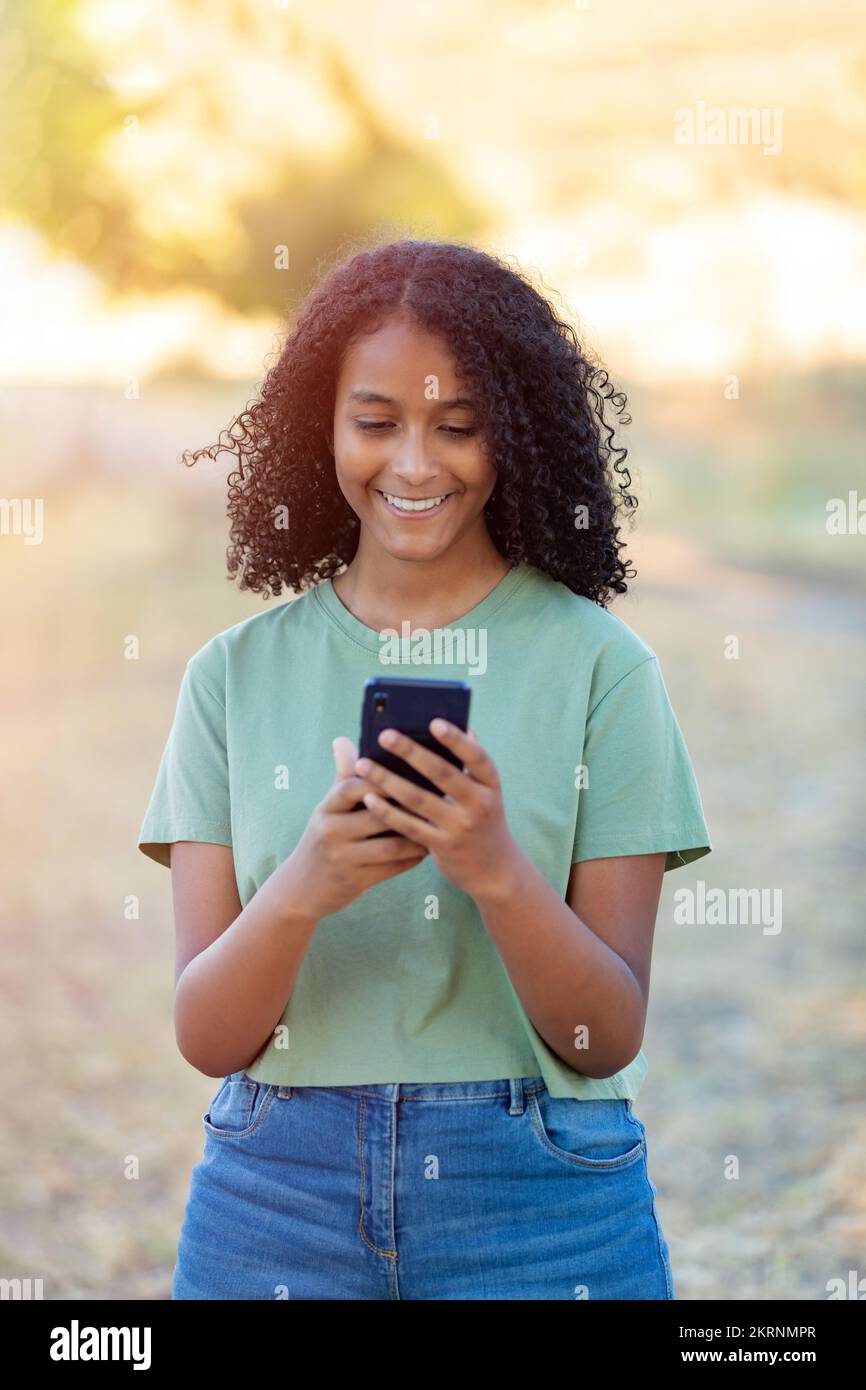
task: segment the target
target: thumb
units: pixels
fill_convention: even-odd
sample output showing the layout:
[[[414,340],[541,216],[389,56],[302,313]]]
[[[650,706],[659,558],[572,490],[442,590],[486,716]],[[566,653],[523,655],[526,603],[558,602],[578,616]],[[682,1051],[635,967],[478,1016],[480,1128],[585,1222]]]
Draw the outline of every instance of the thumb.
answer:
[[[338,779],[348,778],[355,776],[354,765],[357,758],[357,753],[354,743],[346,736],[338,736],[332,742],[332,747]]]

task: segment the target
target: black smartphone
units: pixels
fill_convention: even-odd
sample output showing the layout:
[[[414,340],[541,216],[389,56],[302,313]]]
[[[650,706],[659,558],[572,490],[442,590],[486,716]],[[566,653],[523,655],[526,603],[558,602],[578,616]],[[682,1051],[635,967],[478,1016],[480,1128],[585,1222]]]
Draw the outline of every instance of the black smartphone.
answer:
[[[395,728],[462,770],[464,762],[430,732],[429,725],[434,718],[441,717],[467,733],[468,728],[471,688],[467,682],[417,678],[369,678],[364,685],[358,757],[367,757],[427,790],[440,795],[445,794],[414,767],[377,743],[379,734],[384,728]],[[368,838],[396,835],[396,831],[388,829]],[[393,797],[386,797],[393,804],[399,804]],[[366,809],[362,801],[355,809]]]

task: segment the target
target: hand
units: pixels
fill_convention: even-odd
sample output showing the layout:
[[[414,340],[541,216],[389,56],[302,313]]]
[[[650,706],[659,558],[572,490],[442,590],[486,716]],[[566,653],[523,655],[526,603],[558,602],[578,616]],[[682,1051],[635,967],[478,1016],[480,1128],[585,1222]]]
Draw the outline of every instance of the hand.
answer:
[[[454,752],[464,763],[463,771],[403,733],[390,729],[381,731],[378,742],[420,772],[445,794],[440,797],[366,758],[355,761],[354,768],[377,788],[363,796],[364,803],[380,816],[385,825],[429,850],[444,876],[475,898],[483,896],[500,880],[503,872],[519,851],[510,834],[505,818],[499,775],[492,758],[483,750],[473,730],[467,734],[442,719],[434,719],[428,728],[436,739]],[[400,808],[390,805],[385,798],[390,795],[400,802]]]
[[[371,784],[352,772],[357,756],[355,746],[347,737],[339,736],[333,745],[337,776],[333,786],[312,813],[301,840],[281,868],[287,891],[295,895],[300,908],[316,920],[341,910],[375,884],[409,870],[422,860],[428,852],[423,846],[400,835],[381,839],[367,838],[386,828],[378,814],[368,809],[354,810]]]

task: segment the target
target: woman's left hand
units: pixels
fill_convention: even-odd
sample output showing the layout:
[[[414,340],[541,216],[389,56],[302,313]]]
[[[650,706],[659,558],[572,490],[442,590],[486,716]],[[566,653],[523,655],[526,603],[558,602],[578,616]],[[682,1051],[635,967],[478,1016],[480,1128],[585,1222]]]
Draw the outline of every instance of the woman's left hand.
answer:
[[[411,765],[445,794],[439,797],[365,757],[355,763],[356,772],[381,789],[381,795],[367,793],[363,802],[380,817],[385,826],[427,847],[444,876],[473,897],[482,897],[504,878],[510,862],[519,852],[506,823],[498,771],[490,755],[481,747],[473,730],[467,734],[445,720],[435,719],[429,725],[432,735],[464,762],[463,771],[398,730],[385,729],[379,735],[379,744]],[[402,806],[391,806],[385,798],[392,795]]]

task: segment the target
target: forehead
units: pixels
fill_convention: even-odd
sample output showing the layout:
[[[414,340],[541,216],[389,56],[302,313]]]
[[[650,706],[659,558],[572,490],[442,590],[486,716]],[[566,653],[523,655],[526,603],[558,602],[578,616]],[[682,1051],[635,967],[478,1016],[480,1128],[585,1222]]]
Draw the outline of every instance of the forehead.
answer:
[[[444,335],[432,333],[407,318],[396,317],[352,343],[345,353],[338,378],[338,390],[342,393],[360,389],[389,389],[386,394],[403,394],[414,389],[424,391],[426,379],[432,375],[439,379],[439,396],[456,391],[459,384],[455,360]]]

